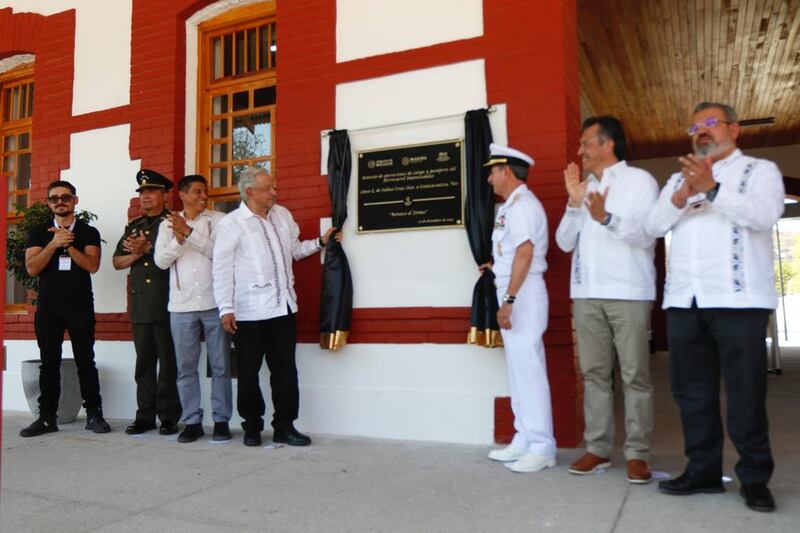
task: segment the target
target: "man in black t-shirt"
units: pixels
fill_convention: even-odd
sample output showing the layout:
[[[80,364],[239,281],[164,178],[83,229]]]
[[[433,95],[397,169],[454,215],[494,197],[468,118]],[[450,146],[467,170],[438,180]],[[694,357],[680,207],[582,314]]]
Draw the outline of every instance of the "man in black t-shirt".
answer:
[[[86,429],[98,433],[110,432],[110,426],[103,417],[98,375],[94,360],[94,340],[95,318],[90,275],[98,270],[100,262],[100,235],[96,229],[77,220],[74,213],[78,200],[75,187],[67,181],[54,181],[48,187],[48,204],[55,217],[47,223],[33,228],[28,232],[25,260],[28,274],[39,277],[39,292],[34,324],[41,359],[40,374],[39,418],[19,433],[24,438],[57,431],[57,412],[60,395],[60,370],[64,332],[69,332],[78,373],[81,392],[87,414]]]

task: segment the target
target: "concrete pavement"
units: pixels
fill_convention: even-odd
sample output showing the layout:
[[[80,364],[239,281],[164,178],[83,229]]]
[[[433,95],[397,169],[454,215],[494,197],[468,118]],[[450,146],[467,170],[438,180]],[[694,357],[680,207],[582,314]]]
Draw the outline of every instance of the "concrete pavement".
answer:
[[[738,482],[728,483],[726,494],[677,497],[659,494],[655,483],[636,487],[625,482],[624,461],[618,449],[612,457],[613,467],[603,474],[584,477],[568,475],[567,466],[582,450],[559,449],[557,468],[534,474],[515,474],[485,457],[489,447],[313,435],[314,445],[307,448],[244,448],[239,430],[230,444],[211,444],[208,437],[193,444],[177,444],[175,436],[135,438],[124,434],[125,421],[112,421],[113,433],[98,436],[83,429],[83,415],[75,423],[60,426],[60,432],[26,440],[18,436],[19,430],[31,421],[30,414],[5,412],[3,416],[2,484],[0,488],[0,530],[4,532],[51,531],[153,532],[256,531],[470,531],[671,532],[696,531],[733,532],[794,532],[800,530],[800,456],[797,447],[800,442],[800,354],[784,353],[784,375],[770,377],[770,410],[774,456],[778,466],[771,484],[779,509],[770,515],[747,510],[738,494]],[[666,357],[660,354],[653,359],[658,412],[652,467],[672,475],[682,470],[681,434],[677,413],[668,392]],[[731,475],[736,452],[726,445],[726,474]]]

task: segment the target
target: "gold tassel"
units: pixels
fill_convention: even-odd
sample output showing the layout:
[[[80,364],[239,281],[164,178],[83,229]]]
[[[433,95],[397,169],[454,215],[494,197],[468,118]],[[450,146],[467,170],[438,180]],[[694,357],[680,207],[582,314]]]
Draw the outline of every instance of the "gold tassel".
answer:
[[[500,331],[490,329],[480,330],[476,327],[471,327],[467,339],[467,343],[489,348],[502,347],[504,346],[501,333]]]
[[[320,333],[320,345],[322,349],[336,351],[344,347],[347,343],[349,332],[338,330],[332,333]]]

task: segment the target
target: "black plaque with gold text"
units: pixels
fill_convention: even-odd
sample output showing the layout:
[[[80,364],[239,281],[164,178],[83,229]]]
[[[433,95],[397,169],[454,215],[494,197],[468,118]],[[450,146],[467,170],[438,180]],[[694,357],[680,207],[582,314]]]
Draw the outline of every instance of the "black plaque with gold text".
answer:
[[[358,152],[358,232],[390,231],[463,226],[463,202],[462,153],[463,139],[432,143]]]

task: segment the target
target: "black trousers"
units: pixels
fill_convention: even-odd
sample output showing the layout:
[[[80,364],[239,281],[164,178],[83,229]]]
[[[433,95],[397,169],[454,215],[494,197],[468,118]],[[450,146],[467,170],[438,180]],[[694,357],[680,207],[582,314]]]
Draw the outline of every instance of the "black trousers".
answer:
[[[722,472],[723,429],[720,413],[720,375],[724,381],[727,398],[727,426],[730,437],[740,456],[735,468],[737,475],[742,483],[768,483],[774,468],[768,437],[768,423],[765,403],[767,383],[765,335],[770,310],[761,309],[728,309],[716,308],[700,309],[694,305],[689,309],[669,308],[668,313],[668,332],[671,361],[671,376],[673,396],[679,407],[684,433],[685,453],[689,460],[687,471],[697,476],[719,478]]]
[[[234,342],[238,355],[238,389],[237,396],[238,412],[244,421],[242,425],[245,431],[262,431],[264,424],[265,405],[259,383],[259,372],[265,355],[270,374],[270,384],[274,409],[272,424],[274,429],[281,430],[298,418],[299,400],[298,380],[295,355],[296,347],[296,326],[294,314],[290,313],[284,316],[262,321],[237,321],[237,330],[234,336]]]
[[[60,371],[62,356],[62,347],[65,331],[69,332],[78,374],[81,393],[84,402],[82,406],[88,410],[100,409],[102,405],[98,374],[94,359],[94,350],[95,316],[92,308],[65,307],[54,309],[40,307],[35,311],[34,326],[40,353],[41,362],[39,379],[40,395],[38,399],[40,417],[56,417],[61,391],[61,376]]]
[[[135,379],[137,386],[137,406],[136,419],[155,424],[156,414],[161,422],[175,423],[179,421],[182,412],[177,389],[177,367],[169,320],[145,323],[132,324],[132,332],[136,354]]]

